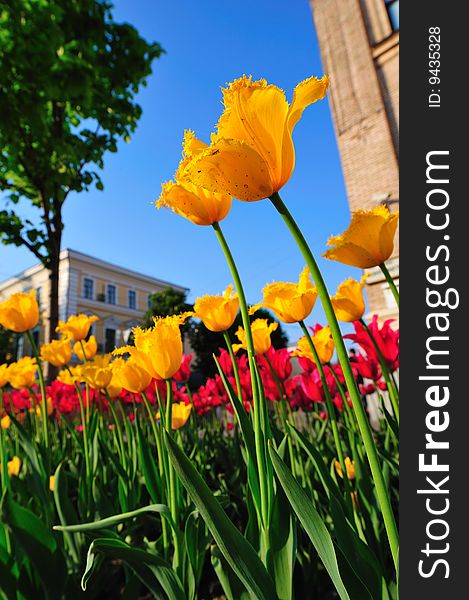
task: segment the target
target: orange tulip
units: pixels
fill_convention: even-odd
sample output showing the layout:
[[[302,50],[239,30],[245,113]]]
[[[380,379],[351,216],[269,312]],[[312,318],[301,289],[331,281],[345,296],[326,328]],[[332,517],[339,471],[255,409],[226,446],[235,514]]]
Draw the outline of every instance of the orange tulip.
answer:
[[[15,293],[6,300],[0,303],[0,325],[15,332],[20,333],[33,329],[39,323],[39,311],[35,293],[36,292],[32,291],[29,293]]]
[[[70,338],[75,341],[84,340],[88,336],[91,324],[100,319],[96,316],[91,316],[83,314],[71,315],[66,322],[60,321],[56,330],[62,333],[64,337]]]

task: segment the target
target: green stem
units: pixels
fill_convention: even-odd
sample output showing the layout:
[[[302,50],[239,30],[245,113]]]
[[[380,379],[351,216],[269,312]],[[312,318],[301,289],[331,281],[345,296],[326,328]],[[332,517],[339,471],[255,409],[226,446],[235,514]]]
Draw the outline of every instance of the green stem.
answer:
[[[262,518],[263,527],[267,528],[267,520],[269,512],[265,459],[263,448],[265,447],[264,432],[261,426],[260,418],[261,412],[265,414],[267,409],[261,411],[259,392],[257,383],[254,344],[250,324],[247,302],[239,273],[230,249],[218,222],[212,225],[231,272],[238,296],[243,325],[245,333],[247,353],[251,377],[253,400],[254,424],[256,454],[261,496]]]
[[[327,366],[328,366],[333,377],[335,382],[344,405],[344,414],[348,415],[350,419],[350,425],[353,429],[356,433],[356,421],[355,416],[352,409],[349,404],[349,401],[347,397],[344,389],[340,381],[331,364],[329,362]]]
[[[9,489],[9,483],[7,459],[7,454],[5,444],[5,439],[3,430],[0,424],[0,478],[1,484],[0,489],[3,497],[5,490]],[[6,524],[3,527],[7,557],[11,552],[11,547],[10,532]],[[0,388],[0,419],[3,415],[3,390]]]
[[[399,292],[395,283],[386,266],[384,262],[379,265],[379,266],[384,275],[389,286],[391,290],[397,305],[399,308]]]
[[[2,492],[9,487],[9,482],[7,460],[7,455],[4,438],[3,430],[0,425],[0,458],[1,474],[0,478],[1,482],[1,488]],[[1,418],[1,411],[0,416]]]
[[[296,242],[309,268],[320,298],[331,332],[340,364],[342,368],[360,430],[375,486],[376,491],[395,567],[397,568],[398,560],[399,537],[390,499],[387,492],[381,466],[368,419],[364,410],[339,326],[331,303],[329,294],[323,278],[315,259],[301,231],[277,192],[270,197],[273,204],[285,222]]]
[[[42,411],[43,429],[44,443],[49,464],[49,427],[47,409],[47,400],[45,383],[43,371],[38,349],[30,330],[29,329],[26,333],[38,366],[38,374],[42,400]]]
[[[85,462],[85,467],[87,479],[87,483],[90,484],[91,482],[90,455],[89,457],[89,444],[87,426],[85,415],[85,410],[82,396],[80,387],[76,381],[74,381],[74,385],[79,401],[81,421],[83,429],[83,439]],[[66,367],[71,377],[73,378],[72,372],[67,364]]]
[[[343,475],[343,480],[346,493],[346,500],[352,515],[353,509],[351,498],[351,489],[349,480],[347,474],[344,455],[336,416],[323,366],[321,362],[313,341],[304,321],[300,321],[299,323],[302,330],[305,335],[314,358],[314,362],[319,372],[325,396],[328,415],[330,422],[337,454]]]
[[[177,495],[177,487],[176,474],[172,465],[170,463],[169,468],[169,480],[170,512],[174,523],[173,538],[174,549],[173,562],[173,567],[179,574],[179,570],[181,561],[179,537],[179,525]],[[173,438],[172,425],[172,411],[173,395],[171,378],[166,381],[167,396],[166,403],[166,431],[169,436]]]
[[[319,446],[321,442],[327,427],[328,420],[327,419],[323,419],[325,420],[321,423],[321,426],[318,435],[317,434],[316,444]]]
[[[166,414],[165,418],[166,428],[170,437],[172,437],[172,408],[173,400],[172,387],[171,380],[166,380],[166,389],[167,393],[166,400]]]
[[[239,371],[232,345],[228,332],[224,330],[223,334],[226,346],[231,359],[234,374],[236,383],[238,397],[241,402],[243,401],[242,394],[242,389],[240,380]]]
[[[279,414],[284,430],[287,435],[287,445],[289,454],[292,473],[296,478],[296,465],[294,457],[294,453],[292,439],[288,433],[287,424],[287,413],[286,404],[287,404],[285,388],[282,381],[278,377],[266,352],[263,356],[267,363],[277,388],[279,395],[278,405],[279,407]]]
[[[121,461],[126,471],[127,469],[127,463],[124,443],[122,431],[118,417],[113,404],[113,401],[110,396],[108,390],[104,388],[105,395],[108,402],[111,413],[116,426],[117,434],[119,442],[119,446]]]
[[[222,249],[231,272],[239,299],[240,308],[244,331],[245,331],[247,352],[251,375],[252,389],[254,402],[256,403],[258,399],[258,392],[256,384],[256,379],[253,373],[254,369],[253,363],[255,354],[254,349],[254,344],[250,324],[248,308],[244,291],[237,267],[228,244],[219,224],[215,222],[212,226]]]
[[[360,319],[360,322],[370,338],[377,353],[383,376],[387,385],[388,390],[394,412],[398,425],[399,423],[399,394],[394,380],[391,375],[383,355],[372,333],[364,319]]]

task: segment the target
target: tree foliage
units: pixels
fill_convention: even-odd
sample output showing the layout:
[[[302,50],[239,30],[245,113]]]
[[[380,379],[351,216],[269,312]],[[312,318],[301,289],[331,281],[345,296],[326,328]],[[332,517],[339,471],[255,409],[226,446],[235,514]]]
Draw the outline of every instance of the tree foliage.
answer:
[[[212,376],[217,372],[215,363],[213,359],[213,354],[218,354],[219,348],[225,347],[225,341],[222,333],[216,333],[208,330],[202,322],[192,318],[187,321],[182,330],[196,356],[194,367],[206,377]],[[150,306],[143,319],[142,324],[143,328],[152,327],[154,316],[167,316],[193,310],[193,305],[187,303],[186,293],[175,290],[171,287],[162,291],[152,294],[150,300]],[[279,322],[279,327],[271,335],[272,345],[276,348],[286,347],[288,343],[288,337]],[[243,321],[239,312],[235,321],[228,331],[232,343],[238,342],[235,333]],[[278,321],[269,311],[261,308],[254,313],[253,318],[266,318],[269,322]]]
[[[13,361],[15,357],[16,351],[17,338],[17,334],[0,326],[0,364],[9,363]]]
[[[144,316],[142,322],[142,327],[147,328],[153,326],[153,317],[165,317],[193,310],[193,305],[186,302],[186,293],[176,290],[172,287],[168,287],[161,291],[150,294],[149,307]],[[183,331],[188,331],[189,325],[183,325]]]
[[[88,190],[92,185],[104,189],[98,170],[103,168],[105,152],[116,152],[120,138],[128,141],[141,115],[141,108],[135,101],[135,96],[151,72],[151,62],[163,52],[158,44],[146,42],[130,24],[114,22],[109,2],[98,0],[7,0],[0,5],[0,71],[2,75],[0,86],[0,190],[5,191],[0,212],[0,238],[3,243],[27,247],[51,272],[51,320],[57,310],[58,263],[63,225],[62,214],[63,204],[70,193]],[[23,218],[25,205],[35,208],[27,211],[29,219]]]

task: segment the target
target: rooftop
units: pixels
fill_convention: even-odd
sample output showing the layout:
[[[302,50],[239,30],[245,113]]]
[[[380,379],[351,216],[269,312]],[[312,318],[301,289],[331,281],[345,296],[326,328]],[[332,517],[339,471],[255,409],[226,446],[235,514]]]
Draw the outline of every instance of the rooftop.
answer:
[[[61,251],[60,260],[77,260],[87,263],[92,266],[103,267],[108,270],[113,271],[119,274],[134,277],[151,284],[156,284],[160,286],[171,287],[179,291],[183,291],[187,292],[189,288],[139,272],[92,256],[88,254],[69,248],[66,248]],[[16,275],[0,282],[0,291],[20,279],[25,279],[45,268],[40,262],[25,269]]]

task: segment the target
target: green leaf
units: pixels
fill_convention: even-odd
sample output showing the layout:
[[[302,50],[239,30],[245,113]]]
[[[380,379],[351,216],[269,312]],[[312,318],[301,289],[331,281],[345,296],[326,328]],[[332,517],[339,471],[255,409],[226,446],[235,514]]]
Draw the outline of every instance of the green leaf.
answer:
[[[261,511],[261,506],[259,480],[256,470],[257,459],[255,447],[255,439],[253,427],[249,417],[241,401],[235,392],[225,374],[216,356],[214,354],[213,357],[217,367],[240,426],[247,452],[246,460],[248,476],[248,482],[252,492],[253,500],[260,515]]]
[[[302,489],[285,464],[271,445],[269,443],[269,450],[273,466],[276,474],[295,512],[309,537],[332,580],[339,595],[342,600],[351,600],[342,580],[339,570],[333,543],[330,535],[318,512],[304,490]]]
[[[166,505],[158,504],[153,504],[130,512],[123,513],[92,522],[65,526],[54,526],[53,529],[59,531],[77,532],[98,530],[114,526],[124,521],[128,520],[145,513],[165,513],[170,511]]]
[[[184,534],[185,547],[190,567],[192,571],[194,584],[196,588],[200,580],[205,559],[205,555],[211,538],[207,534],[206,526],[198,511],[192,511],[189,515],[185,523]]]
[[[214,545],[211,548],[211,562],[220,583],[226,596],[227,600],[249,600],[251,597],[248,592],[221,553],[218,547]]]
[[[272,579],[254,549],[229,519],[219,503],[199,474],[185,455],[183,451],[165,431],[164,437],[171,461],[179,477],[209,528],[220,550],[230,566],[251,594],[252,598],[256,600],[275,600],[277,597]]]
[[[107,556],[125,561],[153,594],[157,598],[161,598],[161,587],[170,600],[187,600],[182,585],[176,573],[166,561],[153,554],[137,548],[133,548],[121,540],[110,538],[97,538],[91,544],[88,551],[86,568],[82,580],[82,589],[86,590],[88,582],[94,570],[95,554],[101,553]]]
[[[256,456],[254,431],[250,420],[244,406],[233,389],[222,368],[216,356],[213,356],[221,378],[231,403],[236,414],[247,449],[249,454],[254,461]]]
[[[50,499],[48,486],[49,478],[44,467],[43,461],[39,451],[34,444],[30,441],[30,437],[22,425],[18,422],[14,416],[10,414],[10,418],[17,431],[20,443],[27,457],[30,464],[33,476],[33,480],[36,491],[41,501],[42,507],[48,507]]]
[[[15,542],[19,544],[32,564],[37,575],[43,583],[45,589],[51,597],[60,597],[65,582],[66,568],[63,557],[55,539],[51,532],[38,517],[29,510],[16,503],[6,494],[3,499],[1,507],[1,520],[7,524],[13,535]]]
[[[135,422],[138,446],[138,452],[140,467],[144,477],[146,486],[152,500],[156,503],[160,501],[163,497],[161,480],[157,469],[155,461],[152,456],[149,445],[142,434],[138,417]]]
[[[53,494],[60,522],[64,527],[69,523],[76,522],[78,518],[75,510],[69,498],[67,480],[67,474],[62,472],[63,462],[57,468],[55,472],[54,483],[54,489]],[[80,541],[80,536],[74,536],[69,533],[64,531],[64,539],[67,546],[73,559],[76,564],[80,564],[80,555],[77,543]]]
[[[386,421],[389,426],[392,433],[394,437],[397,442],[399,441],[399,426],[394,416],[388,410],[386,406],[385,401],[382,395],[380,394],[380,400],[381,408],[385,417]]]
[[[335,498],[339,501],[345,510],[345,504],[341,493],[336,483],[331,476],[326,466],[320,453],[309,441],[306,437],[291,424],[287,423],[288,430],[293,433],[293,434],[311,459],[315,467],[328,498],[333,494]]]
[[[359,537],[347,519],[340,505],[335,498],[331,498],[331,515],[334,525],[334,530],[337,544],[356,576],[361,582],[366,589],[371,600],[379,600],[381,597],[382,579],[383,575],[378,561],[370,549]],[[361,597],[366,597],[363,593]]]
[[[296,555],[296,521],[287,498],[281,486],[278,486],[274,497],[271,521],[269,525],[269,532],[271,548],[270,551],[270,561],[272,566],[277,594],[280,600],[291,600],[293,596],[292,582]]]

